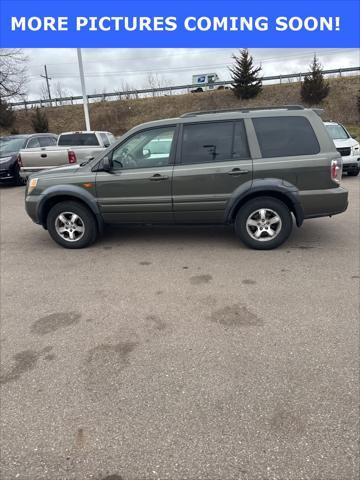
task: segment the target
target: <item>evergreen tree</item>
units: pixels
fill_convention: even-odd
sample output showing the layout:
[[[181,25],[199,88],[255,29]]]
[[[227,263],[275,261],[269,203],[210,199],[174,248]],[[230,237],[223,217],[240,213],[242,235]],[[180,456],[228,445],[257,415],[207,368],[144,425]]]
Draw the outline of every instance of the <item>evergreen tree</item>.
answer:
[[[32,117],[31,121],[34,132],[39,133],[47,133],[49,130],[49,125],[47,117],[45,111],[43,111],[39,108],[36,108],[36,110]]]
[[[230,69],[232,76],[233,83],[232,85],[234,94],[239,98],[244,99],[248,99],[256,97],[262,90],[262,79],[259,75],[259,71],[263,70],[259,67],[255,68],[253,64],[253,58],[249,53],[247,49],[242,49],[239,56],[233,55],[233,59],[235,60],[235,64]]]
[[[0,127],[6,129],[12,127],[15,121],[15,114],[10,105],[4,100],[0,98]]]
[[[301,97],[303,101],[309,105],[319,104],[322,100],[328,96],[330,88],[329,84],[324,78],[322,71],[322,65],[318,60],[315,53],[312,64],[310,66],[310,73],[305,76],[304,80],[301,85]]]

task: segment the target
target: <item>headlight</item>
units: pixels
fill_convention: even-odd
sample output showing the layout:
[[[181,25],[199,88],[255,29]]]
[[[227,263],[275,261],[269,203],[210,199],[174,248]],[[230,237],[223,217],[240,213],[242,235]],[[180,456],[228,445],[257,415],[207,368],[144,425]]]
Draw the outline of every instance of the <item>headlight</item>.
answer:
[[[0,159],[0,164],[6,163],[10,161],[12,157],[5,157]]]
[[[358,155],[360,152],[359,144],[356,145],[351,148],[352,153],[353,157],[354,155]]]
[[[28,194],[30,194],[36,187],[38,182],[38,178],[31,178],[29,182],[28,183]]]

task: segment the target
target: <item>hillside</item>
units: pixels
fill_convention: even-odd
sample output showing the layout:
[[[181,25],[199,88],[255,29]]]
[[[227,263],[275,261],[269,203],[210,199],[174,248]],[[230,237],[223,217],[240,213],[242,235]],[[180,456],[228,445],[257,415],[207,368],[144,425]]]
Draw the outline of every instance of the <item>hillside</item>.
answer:
[[[230,90],[221,90],[213,92],[167,96],[130,100],[106,101],[90,104],[91,127],[95,130],[109,130],[118,136],[137,124],[157,119],[175,117],[189,111],[255,106],[290,104],[301,104],[299,83],[285,83],[274,85],[265,86],[262,93],[255,99],[248,101],[238,101]],[[359,90],[359,77],[330,78],[330,93],[321,106],[325,111],[324,120],[332,119],[348,125],[355,125],[359,123],[359,113],[357,105],[357,98]],[[65,131],[79,130],[84,129],[83,105],[72,105],[46,108],[51,133],[58,133]],[[32,111],[19,110],[17,114],[17,119],[15,127],[19,133],[32,133],[31,120]]]

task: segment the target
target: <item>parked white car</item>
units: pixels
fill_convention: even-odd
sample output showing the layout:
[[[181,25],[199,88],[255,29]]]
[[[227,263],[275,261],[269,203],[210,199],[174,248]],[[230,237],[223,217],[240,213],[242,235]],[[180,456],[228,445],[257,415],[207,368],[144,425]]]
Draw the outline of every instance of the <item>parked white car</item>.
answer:
[[[352,138],[350,134],[343,125],[335,122],[324,122],[327,130],[330,136],[333,140],[336,147],[342,157],[343,167],[343,172],[345,172],[350,176],[358,176],[360,169],[360,149],[359,142]]]

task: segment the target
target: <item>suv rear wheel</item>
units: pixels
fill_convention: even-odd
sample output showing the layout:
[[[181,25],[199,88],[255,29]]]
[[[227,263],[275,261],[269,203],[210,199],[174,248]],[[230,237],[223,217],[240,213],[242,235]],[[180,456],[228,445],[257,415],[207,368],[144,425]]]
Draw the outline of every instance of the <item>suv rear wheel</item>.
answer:
[[[86,247],[90,245],[96,240],[97,234],[97,227],[95,218],[88,208],[74,201],[65,201],[57,204],[51,208],[47,218],[47,228],[52,239],[60,245],[66,248],[77,249]]]
[[[250,248],[261,250],[268,250],[276,248],[286,241],[292,230],[293,222],[291,214],[288,207],[280,200],[270,197],[259,197],[250,200],[240,208],[235,220],[235,230],[238,237]]]

